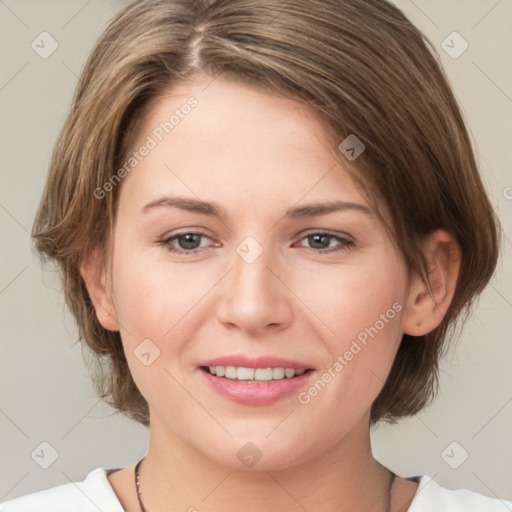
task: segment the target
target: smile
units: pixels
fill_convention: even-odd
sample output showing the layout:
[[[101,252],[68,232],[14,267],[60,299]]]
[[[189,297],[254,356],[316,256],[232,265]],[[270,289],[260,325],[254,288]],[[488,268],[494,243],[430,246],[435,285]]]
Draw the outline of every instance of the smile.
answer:
[[[313,369],[297,369],[280,367],[254,368],[239,366],[200,366],[199,369],[206,385],[216,393],[223,397],[240,404],[251,406],[268,406],[290,396],[309,385],[317,372]]]
[[[222,377],[233,380],[253,382],[257,382],[277,380],[289,379],[303,375],[308,370],[304,369],[298,369],[278,367],[272,368],[254,368],[230,366],[210,366],[208,367],[201,367],[203,370],[208,371],[212,376]]]

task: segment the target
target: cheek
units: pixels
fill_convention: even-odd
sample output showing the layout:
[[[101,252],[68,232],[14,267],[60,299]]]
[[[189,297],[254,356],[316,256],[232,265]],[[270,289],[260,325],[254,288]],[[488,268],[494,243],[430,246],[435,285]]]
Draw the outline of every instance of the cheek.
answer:
[[[172,271],[171,265],[166,265],[157,259],[159,249],[144,251],[136,248],[123,250],[121,243],[114,257],[114,267],[113,282],[116,299],[116,309],[119,315],[119,319],[130,333],[135,332],[148,337],[152,336],[160,338],[171,328],[177,316],[183,316],[188,301],[187,296],[193,295],[193,285],[182,272]]]
[[[134,257],[122,256],[114,260],[114,288],[116,299],[116,310],[118,314],[118,318],[126,333],[132,336],[154,337],[159,330],[157,318],[159,314],[159,309],[166,309],[166,305],[162,303],[162,290],[157,284],[156,273],[149,268],[144,268],[140,266]]]
[[[404,293],[401,270],[397,267],[394,273],[389,273],[382,268],[363,266],[358,270],[353,270],[330,284],[336,289],[330,296],[322,299],[323,311],[322,320],[336,333],[322,338],[330,356],[318,378],[325,384],[312,385],[317,389],[306,389],[307,396],[301,396],[304,401],[318,394],[318,398],[312,398],[312,403],[329,411],[330,421],[339,426],[331,432],[334,439],[344,429],[349,430],[371,405],[381,390],[389,374],[401,337],[401,322]]]
[[[392,363],[401,338],[401,320],[405,306],[406,284],[406,269],[400,256],[389,246],[385,247],[378,257],[372,255],[372,261],[363,261],[358,265],[342,269],[337,276],[332,278],[329,287],[331,294],[316,293],[319,316],[332,332],[325,338],[333,363],[339,356],[343,356],[343,373],[352,380],[368,380],[371,375],[370,370],[376,375],[374,379],[377,387],[382,384]]]
[[[333,337],[341,341],[354,338],[361,334],[360,339],[364,339],[365,331],[375,325],[378,331],[390,331],[399,329],[400,312],[403,308],[405,285],[401,268],[395,267],[391,270],[382,266],[371,267],[367,265],[360,266],[342,270],[339,276],[331,279],[329,285],[330,294],[316,292],[318,309],[326,323],[334,332]]]
[[[399,283],[400,279],[398,274],[391,275],[377,273],[373,275],[363,276],[359,280],[346,283],[348,301],[345,308],[339,312],[338,325],[343,337],[347,335],[364,343],[368,339],[388,337],[399,329],[400,312],[403,308],[402,299],[403,291]]]
[[[187,328],[186,313],[189,308],[188,301],[180,291],[186,283],[180,273],[164,273],[165,269],[160,265],[132,252],[120,250],[114,257],[113,283],[116,301],[116,311],[121,328],[122,341],[130,372],[139,390],[149,403],[153,403],[161,395],[162,400],[169,400],[167,394],[173,394],[172,380],[165,371],[175,374],[177,368],[169,361],[179,362],[183,347],[179,339],[186,339],[182,330]],[[177,404],[180,398],[174,395],[173,399]],[[162,382],[168,383],[162,387]]]
[[[157,249],[138,253],[134,250],[118,251],[114,258],[114,289],[116,300],[116,311],[121,325],[123,343],[132,353],[143,340],[149,339],[160,351],[162,357],[155,361],[156,366],[163,365],[167,355],[174,361],[178,361],[179,352],[185,348],[185,341],[192,337],[203,317],[204,311],[201,307],[206,303],[202,300],[215,282],[211,269],[197,267],[193,265],[178,266],[165,260],[161,253]]]

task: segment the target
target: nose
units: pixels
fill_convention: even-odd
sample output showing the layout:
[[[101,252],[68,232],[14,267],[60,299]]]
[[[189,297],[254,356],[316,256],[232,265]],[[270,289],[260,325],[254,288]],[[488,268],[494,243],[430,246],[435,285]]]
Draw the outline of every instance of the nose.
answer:
[[[281,275],[280,268],[270,250],[265,249],[253,262],[235,253],[232,259],[233,268],[223,281],[217,309],[217,317],[220,322],[230,329],[238,329],[252,335],[259,335],[269,331],[275,332],[287,328],[292,320],[292,303],[293,293]]]

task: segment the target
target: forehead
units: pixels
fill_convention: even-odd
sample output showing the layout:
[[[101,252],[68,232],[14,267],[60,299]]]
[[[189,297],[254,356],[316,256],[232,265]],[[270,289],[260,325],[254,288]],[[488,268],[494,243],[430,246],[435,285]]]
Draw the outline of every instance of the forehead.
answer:
[[[135,152],[146,154],[133,167],[123,185],[131,203],[157,199],[156,194],[170,193],[176,195],[200,198],[224,205],[228,215],[231,205],[234,212],[252,208],[257,202],[260,212],[264,205],[286,208],[305,202],[344,200],[366,204],[338,155],[331,136],[315,111],[305,104],[294,99],[286,98],[244,84],[218,78],[212,80],[177,86],[167,91],[152,102],[138,130],[128,157]],[[145,146],[151,149],[142,151]]]
[[[189,138],[193,136],[195,144],[212,142],[217,143],[225,136],[225,144],[230,144],[235,149],[234,144],[244,142],[247,149],[263,145],[281,145],[283,152],[292,148],[305,153],[318,150],[321,146],[327,152],[332,145],[332,141],[327,141],[329,133],[317,112],[307,104],[296,99],[279,95],[273,91],[239,81],[233,81],[226,78],[219,77],[212,79],[197,80],[188,84],[181,84],[162,93],[152,101],[140,132],[140,136],[160,128],[164,130],[163,137],[170,143],[181,133]]]

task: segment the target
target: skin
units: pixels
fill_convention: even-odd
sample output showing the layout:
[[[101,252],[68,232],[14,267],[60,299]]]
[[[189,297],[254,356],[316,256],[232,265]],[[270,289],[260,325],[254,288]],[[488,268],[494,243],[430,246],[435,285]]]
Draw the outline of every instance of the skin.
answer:
[[[288,219],[283,216],[288,207],[332,200],[343,200],[368,206],[343,166],[343,157],[335,159],[324,128],[308,106],[219,78],[175,88],[154,102],[133,143],[134,150],[140,147],[155,128],[193,95],[199,104],[122,180],[113,244],[111,273],[102,270],[99,251],[93,251],[80,269],[103,327],[120,331],[131,374],[150,407],[150,447],[141,469],[142,494],[147,511],[184,510],[194,507],[201,511],[325,511],[385,511],[389,473],[372,455],[369,432],[369,411],[388,374],[403,333],[421,336],[439,325],[451,301],[460,265],[460,248],[448,233],[438,230],[425,240],[425,249],[432,266],[433,297],[429,294],[427,284],[417,277],[408,282],[405,260],[377,218],[350,209],[316,217]],[[201,361],[226,354],[275,355],[302,361],[317,370],[317,378],[348,350],[356,335],[373,324],[396,302],[403,307],[307,406],[299,403],[296,393],[268,406],[241,405],[217,394],[206,385],[197,366]],[[225,220],[166,206],[140,213],[145,204],[170,194],[215,202],[226,210]],[[139,511],[134,484],[134,464],[110,475],[109,481],[127,511]],[[392,488],[392,511],[406,510],[418,485],[399,477]],[[198,254],[179,256],[157,242],[162,238],[201,230],[205,235],[188,241],[177,239],[169,243],[174,248],[201,247]],[[254,238],[264,251],[249,265],[235,250],[248,235]],[[133,353],[145,338],[159,348],[161,354],[147,367]],[[236,454],[247,442],[253,443],[263,456],[251,470],[244,466]],[[349,249],[334,238],[311,239],[308,234],[327,231],[355,242]],[[339,252],[321,253],[322,249],[341,248]]]

